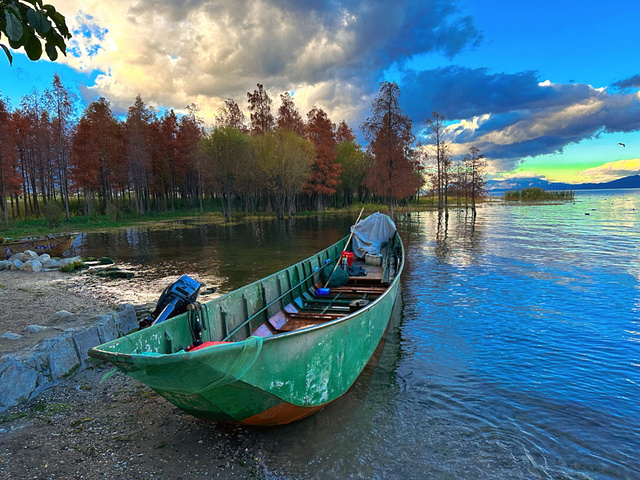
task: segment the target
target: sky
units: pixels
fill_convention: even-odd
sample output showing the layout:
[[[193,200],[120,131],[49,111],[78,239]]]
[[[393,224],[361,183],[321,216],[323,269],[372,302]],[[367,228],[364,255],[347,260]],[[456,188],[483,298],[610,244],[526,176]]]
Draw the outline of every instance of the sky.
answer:
[[[640,33],[637,23],[640,6],[636,0],[622,0],[604,5],[602,1],[546,0],[527,2],[508,0],[396,0],[392,1],[282,0],[245,1],[165,0],[52,0],[74,34],[66,58],[30,62],[23,53],[15,52],[13,66],[0,56],[0,93],[17,109],[23,96],[49,88],[54,72],[59,74],[64,85],[77,95],[78,114],[92,101],[104,95],[116,114],[124,114],[139,93],[146,104],[183,113],[187,104],[196,103],[204,120],[210,125],[225,100],[232,97],[246,113],[246,94],[261,82],[278,107],[279,94],[290,91],[303,116],[315,106],[323,108],[335,123],[345,119],[364,143],[360,128],[383,81],[397,81],[401,92],[400,106],[412,120],[415,134],[422,139],[426,117],[436,111],[447,118],[447,139],[455,156],[461,157],[476,145],[488,160],[489,178],[533,177],[571,183],[602,182],[640,173],[640,63],[635,62]]]

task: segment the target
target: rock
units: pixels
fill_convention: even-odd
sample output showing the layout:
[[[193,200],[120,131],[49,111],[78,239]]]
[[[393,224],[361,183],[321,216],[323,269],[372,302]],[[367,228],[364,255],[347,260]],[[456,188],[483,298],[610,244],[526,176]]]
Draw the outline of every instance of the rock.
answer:
[[[58,269],[59,267],[59,261],[55,259],[50,258],[50,259],[44,262],[43,263],[43,268],[52,269]]]
[[[91,348],[101,344],[97,326],[94,325],[89,327],[74,334],[73,339],[76,351],[77,351],[83,367],[89,359],[87,351]]]
[[[4,270],[10,266],[10,262],[7,260],[0,260],[0,271]]]
[[[4,385],[0,390],[0,411],[4,410],[8,407],[29,399],[32,392],[36,389],[38,377],[37,371],[12,358],[0,360],[0,384]]]
[[[78,268],[82,267],[83,261],[81,257],[77,256],[75,257],[67,258],[59,260],[59,270],[66,272],[70,272]]]
[[[0,335],[0,338],[11,340],[16,340],[22,338],[22,335],[8,331],[9,332],[3,333],[5,334]]]
[[[13,270],[20,270],[20,269],[23,264],[23,263],[20,259],[16,258],[11,262],[11,265],[10,269]]]
[[[74,314],[65,310],[61,310],[59,311],[58,311],[53,314],[53,318],[56,320],[60,320],[74,315]]]
[[[54,382],[67,376],[80,367],[80,359],[76,351],[73,338],[69,333],[54,339],[47,339],[39,344],[39,349],[49,352],[49,363],[51,371],[51,375]]]
[[[49,254],[45,253],[44,253],[38,257],[38,260],[43,264],[51,259],[51,257]]]
[[[41,262],[36,259],[32,259],[25,262],[20,268],[21,272],[22,271],[41,272],[43,270],[43,266]]]
[[[14,254],[8,258],[9,262],[12,262],[17,259],[22,261],[22,252],[21,252]]]
[[[30,260],[34,260],[38,258],[38,254],[34,251],[30,250],[26,250],[22,253],[22,257],[21,259],[24,263]]]
[[[61,335],[41,341],[25,357],[12,354],[0,356],[0,413],[15,405],[34,398],[46,389],[75,373],[92,365],[87,354],[88,349],[136,329],[138,325],[133,304],[124,304],[117,311],[94,317],[87,328],[70,329]],[[37,330],[43,326],[31,325],[24,330]],[[74,315],[61,309],[57,314],[64,316]]]
[[[41,331],[46,329],[47,327],[39,325],[27,325],[24,329],[25,334],[26,333],[37,333]]]

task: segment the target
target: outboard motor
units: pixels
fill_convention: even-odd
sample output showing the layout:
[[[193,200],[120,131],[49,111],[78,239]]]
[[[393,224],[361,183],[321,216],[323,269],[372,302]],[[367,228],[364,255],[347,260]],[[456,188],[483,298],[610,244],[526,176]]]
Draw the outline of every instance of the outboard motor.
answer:
[[[154,311],[148,316],[139,322],[140,329],[162,322],[187,311],[189,305],[194,304],[197,298],[202,285],[197,281],[184,274],[174,283],[166,288],[161,295]]]

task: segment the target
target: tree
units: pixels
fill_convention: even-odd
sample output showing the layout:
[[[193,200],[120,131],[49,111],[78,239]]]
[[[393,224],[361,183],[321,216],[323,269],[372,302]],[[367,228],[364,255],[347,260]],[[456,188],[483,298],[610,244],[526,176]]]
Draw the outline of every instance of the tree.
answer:
[[[154,111],[145,105],[140,96],[141,95],[137,95],[134,104],[128,110],[125,128],[128,169],[132,179],[136,195],[136,205],[138,213],[143,214],[151,209],[150,204],[150,194],[149,190],[151,170],[151,158],[149,144],[147,140],[148,136],[149,125],[154,116]]]
[[[201,143],[202,154],[209,174],[223,195],[223,213],[228,219],[232,214],[232,200],[237,193],[242,173],[248,166],[252,153],[250,139],[234,127],[228,126],[215,129],[212,133],[203,139]]]
[[[181,117],[178,135],[178,150],[182,163],[195,168],[197,177],[195,180],[200,213],[203,213],[203,190],[202,173],[200,157],[198,146],[204,133],[203,126],[204,122],[197,114],[199,110],[198,106],[193,103],[186,107],[188,114]]]
[[[305,126],[304,121],[299,112],[289,92],[286,92],[280,95],[281,101],[281,105],[278,110],[277,128],[291,131],[303,137],[305,133]]]
[[[347,206],[353,202],[353,194],[360,189],[370,166],[369,162],[369,158],[355,142],[351,141],[344,141],[338,145],[336,151],[336,163],[341,165],[340,183],[343,189],[344,201],[344,205]]]
[[[484,179],[484,175],[486,167],[486,161],[478,148],[474,146],[471,146],[464,160],[468,168],[469,174],[469,180],[471,192],[472,208],[473,216],[476,217],[476,199],[482,196],[485,192],[485,187],[486,183]]]
[[[23,47],[29,59],[34,61],[40,59],[42,52],[42,44],[44,40],[46,53],[50,60],[55,61],[58,56],[58,49],[66,56],[66,46],[65,41],[71,38],[64,16],[57,11],[52,5],[43,4],[42,0],[0,0],[0,40],[4,40],[2,34],[7,37],[10,48],[16,50]],[[5,44],[0,43],[11,65],[13,58],[9,49]]]
[[[173,109],[168,112],[165,112],[159,121],[158,128],[154,131],[159,135],[153,143],[158,147],[157,164],[158,168],[156,178],[161,179],[162,195],[166,200],[165,192],[168,193],[171,204],[171,210],[175,212],[175,203],[177,192],[177,188],[178,178],[183,178],[186,173],[186,166],[181,162],[181,158],[178,154],[178,120]]]
[[[66,218],[68,222],[70,220],[69,203],[69,188],[67,175],[69,166],[68,161],[71,148],[71,118],[73,114],[73,104],[71,94],[63,85],[57,72],[53,77],[52,85],[52,89],[47,92],[47,99],[54,115],[52,123],[55,146],[55,155],[60,185],[59,185],[61,197],[64,203]]]
[[[273,196],[275,203],[276,214],[279,218],[283,218],[286,209],[290,217],[295,211],[295,197],[303,188],[309,177],[315,156],[313,144],[309,141],[288,130],[277,130],[276,132],[260,136],[254,137],[252,141],[254,148],[255,161],[260,171],[267,192]]]
[[[257,88],[253,93],[249,92],[247,93],[247,97],[249,104],[248,108],[250,112],[251,130],[251,134],[262,134],[272,131],[274,124],[274,119],[271,113],[271,107],[272,101],[264,89],[262,85],[258,83]]]
[[[219,127],[225,127],[229,126],[237,129],[244,133],[247,129],[244,123],[245,121],[245,115],[240,109],[237,103],[233,99],[229,98],[225,102],[224,106],[219,109],[216,118],[216,125]]]
[[[372,104],[372,116],[365,121],[362,128],[374,158],[374,163],[367,176],[366,183],[373,192],[386,198],[390,216],[393,217],[393,201],[414,195],[421,185],[417,174],[419,167],[412,150],[414,138],[411,119],[402,111],[399,105],[400,90],[396,82],[381,82],[381,89],[379,94]]]
[[[97,101],[91,102],[85,110],[76,127],[72,142],[70,178],[75,185],[83,190],[86,214],[90,214],[93,207],[93,195],[97,191],[103,199],[111,198],[113,188],[120,187],[124,190],[127,179],[126,167],[124,162],[122,133],[121,128],[113,115],[109,103],[104,97],[100,97]]]
[[[336,130],[335,138],[337,143],[340,144],[346,142],[355,142],[356,138],[352,129],[346,124],[345,120],[342,120],[339,124]]]
[[[336,143],[333,124],[324,110],[320,108],[314,107],[308,114],[307,133],[307,137],[314,144],[316,153],[316,159],[313,165],[311,177],[305,189],[307,193],[316,196],[318,210],[323,210],[323,197],[327,195],[333,195],[339,183],[340,177],[341,165],[335,162],[336,158]]]
[[[436,163],[438,203],[438,208],[441,209],[445,207],[444,196],[446,186],[445,179],[447,176],[447,168],[448,164],[444,139],[445,127],[445,117],[434,110],[432,113],[432,118],[427,117],[425,121],[428,134],[430,141],[435,147],[435,154],[434,158]]]
[[[19,191],[20,179],[17,169],[17,151],[14,136],[15,127],[13,123],[12,118],[2,98],[0,98],[0,209],[3,214],[5,225],[9,222],[8,214],[7,197]]]

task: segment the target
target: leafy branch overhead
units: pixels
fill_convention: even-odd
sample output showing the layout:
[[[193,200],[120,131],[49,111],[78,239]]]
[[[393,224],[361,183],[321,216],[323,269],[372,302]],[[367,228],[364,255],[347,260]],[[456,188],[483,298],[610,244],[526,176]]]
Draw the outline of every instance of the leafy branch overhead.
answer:
[[[65,41],[71,38],[64,16],[57,11],[53,5],[43,4],[43,0],[0,0],[0,46],[4,51],[11,65],[13,58],[11,52],[5,43],[8,39],[9,48],[16,50],[23,47],[30,60],[34,61],[41,58],[43,51],[43,45],[49,59],[55,61],[58,56],[58,50],[66,56],[66,46]]]

